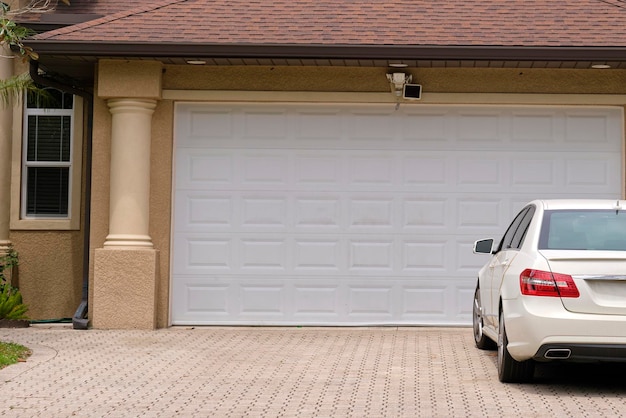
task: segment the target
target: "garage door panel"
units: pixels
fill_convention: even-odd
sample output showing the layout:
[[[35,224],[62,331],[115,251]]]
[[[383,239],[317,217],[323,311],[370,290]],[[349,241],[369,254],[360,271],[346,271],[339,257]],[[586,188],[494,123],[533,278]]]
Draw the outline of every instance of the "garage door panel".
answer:
[[[420,152],[422,153],[411,155],[404,155],[400,162],[401,168],[401,184],[408,188],[413,188],[417,187],[421,190],[436,190],[440,187],[449,183],[449,179],[453,178],[450,172],[452,168],[451,159],[442,153],[434,152]]]
[[[525,187],[529,191],[537,190],[537,188],[552,189],[557,182],[559,169],[553,155],[544,156],[529,155],[527,156],[521,156],[512,160],[511,165],[511,185],[521,192]]]
[[[252,143],[259,142],[265,142],[269,140],[275,143],[289,140],[289,129],[288,124],[289,120],[285,110],[281,109],[270,110],[266,107],[242,112],[236,123],[241,133],[241,139],[245,141],[248,140]]]
[[[410,285],[403,286],[403,295],[402,316],[419,320],[422,317],[426,315],[444,318],[446,315],[447,286],[443,284],[429,283],[431,284],[421,284],[420,286]]]
[[[177,152],[175,165],[177,170],[176,183],[177,188],[186,190],[194,187],[201,190],[222,186],[230,187],[233,183],[235,171],[234,163],[235,157],[227,152],[217,152],[205,149],[189,148],[183,148]]]
[[[419,112],[409,108],[405,118],[401,118],[400,125],[402,140],[406,149],[413,149],[417,146],[412,144],[417,142],[421,147],[436,148],[440,148],[444,144],[449,143],[451,138],[450,130],[451,122],[447,114],[446,110],[437,110],[430,108],[431,109]]]
[[[348,161],[348,178],[349,184],[358,186],[361,185],[392,185],[396,177],[395,172],[397,164],[393,155],[374,155],[375,153],[371,153],[371,155],[364,155],[353,157]]]
[[[587,153],[587,155],[565,159],[565,185],[574,187],[591,192],[605,193],[617,185],[620,171],[619,166],[616,162],[611,163],[600,155],[595,153]]]
[[[278,239],[262,236],[254,238],[246,237],[239,239],[238,253],[240,260],[240,265],[241,270],[251,270],[259,272],[270,270],[277,270],[284,271],[290,268],[289,261],[288,252],[290,248],[286,239]]]
[[[361,271],[386,271],[393,272],[394,248],[394,242],[392,237],[385,238],[383,237],[360,239],[350,239],[348,244],[349,248],[349,253],[348,269],[352,271],[360,270]]]
[[[450,230],[447,220],[451,213],[452,206],[453,202],[448,198],[441,197],[421,198],[412,198],[408,197],[401,200],[402,225],[402,229],[408,232],[424,232],[429,231],[435,233],[441,233]]]
[[[596,112],[587,112],[583,111],[570,114],[566,118],[566,122],[564,140],[565,143],[573,145],[579,144],[584,147],[591,140],[601,149],[610,149],[611,143],[610,137],[618,132],[616,124],[607,115]]]
[[[320,186],[327,189],[329,185],[337,185],[342,184],[343,172],[343,162],[340,156],[336,154],[331,155],[324,151],[314,153],[300,153],[294,156],[294,168],[293,179],[297,186],[304,187]]]
[[[620,197],[622,188],[622,111],[618,108],[479,106],[406,106],[339,104],[229,104],[178,104],[176,112],[175,184],[172,264],[172,321],[176,324],[279,324],[308,325],[425,324],[469,324],[476,273],[486,259],[471,253],[474,240],[490,236],[500,238],[510,219],[524,203],[535,198],[574,197]]]
[[[265,197],[255,196],[242,196],[241,201],[241,224],[242,228],[266,228],[268,227],[282,229],[287,227],[289,222],[288,217],[288,207],[289,203],[287,198],[269,195]]]
[[[350,279],[340,282],[321,278],[309,284],[296,280],[277,280],[265,277],[253,279],[235,276],[226,280],[215,279],[213,283],[187,283],[178,296],[187,309],[178,313],[177,322],[183,324],[206,320],[219,324],[234,324],[233,317],[244,318],[249,324],[266,324],[276,320],[286,324],[321,324],[331,322],[341,324],[383,324],[388,322],[403,323],[426,319],[427,323],[435,323],[445,318],[449,309],[455,309],[456,287],[454,282],[442,281],[429,281],[411,282],[395,279],[378,279],[370,277],[358,280]],[[467,320],[466,313],[456,313],[462,322]]]
[[[471,143],[476,145],[493,147],[486,144],[493,143],[500,143],[504,135],[503,118],[500,112],[496,108],[488,111],[484,110],[480,112],[467,110],[459,112],[456,122],[456,139],[461,143]]]
[[[487,155],[484,154],[475,156],[461,157],[457,160],[456,171],[457,178],[455,182],[458,186],[459,191],[481,190],[485,192],[485,188],[496,191],[502,189],[506,186],[505,165],[508,161],[504,161],[495,154]]]
[[[457,267],[449,262],[450,257],[457,259],[455,253],[471,249],[475,236],[471,235],[464,238],[460,235],[438,234],[434,236],[378,234],[361,234],[340,238],[335,234],[289,234],[276,239],[260,233],[222,234],[176,233],[174,240],[179,262],[174,266],[174,274],[184,275],[228,273],[246,274],[252,276],[265,274],[269,271],[279,271],[294,278],[319,275],[320,271],[335,277],[370,276],[374,273],[402,277],[428,275],[432,277],[446,277],[456,275]],[[473,262],[468,268],[478,267],[480,263]]]
[[[187,233],[176,233],[173,240],[173,244],[177,252],[178,262],[174,264],[172,270],[174,275],[199,275],[214,274],[217,272],[227,272],[232,271],[235,267],[233,257],[233,252],[237,245],[237,240],[229,235],[221,235],[214,234],[207,236],[200,233],[191,234]]]
[[[327,281],[327,283],[303,284],[294,284],[293,306],[294,320],[302,319],[307,320],[312,317],[322,318],[326,321],[330,320],[335,321],[340,317],[340,300],[342,299],[340,294],[340,286],[334,281]]]
[[[446,262],[446,254],[451,254],[451,250],[452,244],[451,240],[440,239],[416,240],[409,238],[402,241],[402,263],[401,268],[403,273],[419,275],[431,274],[435,271],[443,275],[449,266]]]
[[[264,185],[283,185],[288,184],[289,180],[290,168],[289,156],[285,152],[281,153],[270,153],[258,152],[254,154],[248,153],[244,153],[239,164],[240,172],[242,176],[241,180],[242,186],[262,187]]]
[[[325,237],[312,237],[295,239],[294,248],[294,260],[293,265],[295,274],[303,274],[306,272],[312,272],[318,275],[320,270],[331,272],[345,271],[345,261],[346,257],[345,250],[342,240],[337,239],[331,236]]]
[[[485,231],[498,229],[502,223],[502,201],[493,197],[483,197],[485,198],[467,196],[466,198],[459,198],[457,202],[456,219],[457,231],[469,234],[473,231]]]
[[[234,219],[235,209],[235,200],[233,196],[222,193],[189,192],[178,194],[175,198],[175,206],[181,221],[178,226],[180,231],[185,231],[189,232],[205,230],[212,231],[216,228],[220,228],[224,229],[232,227],[235,223]]]
[[[312,194],[298,195],[294,197],[294,228],[297,230],[312,230],[318,232],[332,230],[337,230],[342,227],[342,214],[344,210],[344,200],[339,194],[329,193],[323,194]]]
[[[383,230],[388,229],[392,229],[395,225],[395,209],[398,205],[393,196],[381,196],[371,197],[355,196],[350,198],[348,203],[349,219],[349,226],[351,230],[360,229],[372,229],[374,228]]]

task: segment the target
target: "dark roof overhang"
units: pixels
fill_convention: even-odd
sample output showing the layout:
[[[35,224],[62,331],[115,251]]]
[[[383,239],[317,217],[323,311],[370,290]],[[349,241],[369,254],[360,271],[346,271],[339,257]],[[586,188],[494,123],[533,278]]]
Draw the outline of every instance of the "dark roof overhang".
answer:
[[[43,55],[105,56],[166,57],[202,57],[233,58],[277,58],[362,59],[453,60],[490,60],[557,61],[588,60],[621,61],[626,60],[626,46],[618,47],[533,47],[511,46],[447,46],[395,45],[347,45],[285,44],[239,44],[163,43],[115,43],[99,42],[93,43],[64,41],[60,42],[45,40],[29,40],[28,44]]]
[[[205,59],[215,65],[306,65],[387,66],[392,62],[405,62],[411,67],[463,67],[526,68],[589,68],[595,64],[608,64],[613,68],[626,68],[626,46],[614,47],[601,46],[595,47],[564,47],[479,46],[391,45],[347,45],[293,44],[253,44],[247,43],[233,44],[197,43],[127,43],[41,40],[33,39],[26,42],[39,54],[42,67],[51,72],[63,74],[88,84],[93,82],[94,63],[103,58],[144,59],[156,59],[168,64],[185,64],[187,60]]]

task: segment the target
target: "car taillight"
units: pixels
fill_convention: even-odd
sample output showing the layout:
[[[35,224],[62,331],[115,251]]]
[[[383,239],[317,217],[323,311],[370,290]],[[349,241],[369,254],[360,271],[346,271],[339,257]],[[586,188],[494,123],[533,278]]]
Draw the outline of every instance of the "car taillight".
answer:
[[[579,297],[579,292],[574,282],[573,278],[569,275],[549,272],[540,270],[526,269],[520,275],[520,283],[521,293],[525,295],[557,297],[566,297],[575,298]]]

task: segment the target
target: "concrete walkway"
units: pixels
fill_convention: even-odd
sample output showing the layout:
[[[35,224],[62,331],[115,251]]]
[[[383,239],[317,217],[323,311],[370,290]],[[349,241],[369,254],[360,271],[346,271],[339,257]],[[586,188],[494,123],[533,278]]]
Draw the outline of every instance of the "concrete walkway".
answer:
[[[178,327],[154,331],[74,331],[69,326],[47,325],[21,329],[0,329],[0,340],[16,342],[32,348],[34,354],[25,362],[0,370],[0,416],[17,417],[406,417],[515,417],[585,417],[619,416],[626,414],[626,365],[539,367],[535,383],[523,385],[500,384],[497,378],[494,353],[475,349],[470,328],[204,328]]]

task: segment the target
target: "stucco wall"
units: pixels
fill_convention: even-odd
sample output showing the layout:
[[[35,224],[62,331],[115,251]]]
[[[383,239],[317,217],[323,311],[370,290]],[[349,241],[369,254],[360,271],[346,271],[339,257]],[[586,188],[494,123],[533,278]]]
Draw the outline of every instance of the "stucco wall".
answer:
[[[169,100],[163,100],[158,105],[153,116],[153,125],[151,169],[152,175],[151,183],[150,212],[150,232],[155,248],[160,251],[159,260],[159,282],[157,288],[157,327],[164,327],[168,325],[169,317],[169,276],[171,213],[172,179],[173,121],[174,103]]]
[[[386,92],[390,89],[385,73],[398,71],[413,75],[413,82],[422,85],[425,92],[483,93],[550,93],[573,94],[626,94],[626,71],[622,70],[525,69],[443,68],[404,69],[345,67],[272,67],[264,66],[252,67],[240,66],[230,67],[208,66],[165,66],[163,78],[163,89],[193,90],[198,89],[214,90],[275,91],[368,92]]]
[[[42,320],[68,318],[72,317],[81,300],[82,284],[82,258],[83,238],[80,231],[14,231],[9,235],[12,242],[19,255],[19,262],[17,280],[25,302],[29,307],[28,318]]]

